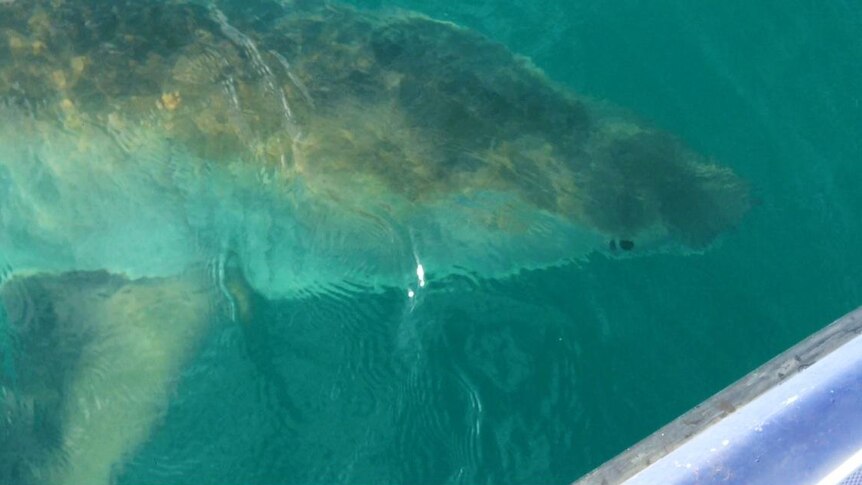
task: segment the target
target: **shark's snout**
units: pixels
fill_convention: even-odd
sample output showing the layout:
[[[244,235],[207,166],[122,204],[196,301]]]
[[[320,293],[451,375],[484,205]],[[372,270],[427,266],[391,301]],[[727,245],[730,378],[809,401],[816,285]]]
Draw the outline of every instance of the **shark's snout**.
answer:
[[[600,230],[621,241],[631,241],[629,250],[634,249],[634,242],[670,240],[693,249],[701,249],[713,241],[718,235],[737,224],[749,208],[748,188],[744,181],[727,168],[717,166],[686,148],[670,135],[652,131],[636,131],[629,133],[608,129],[598,134],[593,148],[595,161],[590,167],[587,177],[590,181],[585,203],[587,216]],[[625,251],[622,243],[617,243],[619,249]]]

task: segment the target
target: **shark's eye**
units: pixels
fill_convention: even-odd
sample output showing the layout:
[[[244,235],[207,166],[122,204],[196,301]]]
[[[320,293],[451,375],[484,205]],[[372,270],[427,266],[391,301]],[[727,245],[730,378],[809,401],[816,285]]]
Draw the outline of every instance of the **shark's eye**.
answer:
[[[633,250],[635,245],[633,241],[629,240],[620,240],[619,242],[619,246],[622,250],[626,251],[630,251]]]

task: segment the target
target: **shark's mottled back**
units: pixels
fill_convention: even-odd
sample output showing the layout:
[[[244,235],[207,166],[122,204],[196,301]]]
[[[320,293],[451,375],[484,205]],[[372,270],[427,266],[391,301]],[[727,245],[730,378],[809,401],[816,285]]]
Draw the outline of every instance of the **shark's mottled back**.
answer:
[[[169,1],[24,1],[0,2],[0,181],[0,247],[13,267],[40,269],[107,269],[134,275],[162,276],[200,257],[226,250],[238,252],[254,285],[267,294],[281,294],[319,284],[347,281],[363,284],[397,284],[419,259],[436,274],[464,270],[490,276],[577,259],[599,248],[642,251],[657,246],[701,249],[738,222],[748,208],[747,185],[733,173],[690,151],[677,138],[556,86],[525,59],[475,32],[412,13],[375,14],[318,2],[263,3],[252,8]]]

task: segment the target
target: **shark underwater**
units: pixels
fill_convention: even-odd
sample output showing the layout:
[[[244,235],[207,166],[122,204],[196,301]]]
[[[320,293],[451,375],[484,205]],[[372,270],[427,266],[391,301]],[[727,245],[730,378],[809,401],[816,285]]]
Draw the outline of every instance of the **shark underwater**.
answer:
[[[431,279],[466,272],[485,278],[509,277],[522,270],[576,262],[598,251],[632,254],[657,250],[699,252],[740,222],[749,207],[748,185],[738,175],[686,147],[680,140],[617,108],[576,94],[556,85],[526,59],[474,31],[411,12],[369,12],[334,3],[305,0],[206,3],[168,0],[0,0],[0,262],[3,266],[2,302],[8,345],[0,347],[17,374],[0,382],[0,478],[20,483],[107,485],[157,422],[181,367],[223,305],[237,321],[248,312],[248,294],[282,300],[346,285],[362,289],[404,288],[412,298]]]

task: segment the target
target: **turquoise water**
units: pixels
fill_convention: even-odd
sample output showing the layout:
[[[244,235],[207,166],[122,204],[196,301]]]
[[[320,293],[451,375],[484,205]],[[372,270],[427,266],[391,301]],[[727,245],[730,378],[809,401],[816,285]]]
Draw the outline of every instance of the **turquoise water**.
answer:
[[[790,345],[862,303],[862,193],[859,165],[862,161],[862,7],[850,1],[727,1],[712,5],[683,1],[434,1],[356,2],[359,7],[410,9],[473,28],[534,60],[551,78],[581,94],[608,101],[639,114],[750,181],[756,203],[742,223],[702,254],[658,254],[618,259],[597,252],[578,264],[523,272],[511,278],[484,280],[461,275],[430,286],[416,300],[406,301],[401,288],[369,293],[358,289],[271,300],[255,293],[248,297],[254,310],[249,323],[219,326],[201,342],[178,379],[168,407],[145,442],[118,471],[118,484],[432,484],[569,483]]]
[[[399,294],[362,299],[358,315],[344,302],[312,301],[272,309],[266,322],[270,359],[256,365],[237,334],[223,335],[196,363],[199,370],[214,367],[220,377],[188,378],[162,430],[134,461],[122,483],[140,483],[153,476],[167,482],[178,472],[192,483],[511,483],[567,483],[861,302],[862,191],[858,185],[862,126],[862,9],[850,2],[725,2],[711,6],[687,2],[435,2],[374,2],[373,7],[404,7],[473,27],[530,57],[555,79],[583,93],[611,100],[651,119],[750,179],[760,203],[740,228],[706,254],[686,257],[660,256],[628,260],[592,259],[582,266],[535,272],[502,283],[435,288],[415,313],[402,315]],[[300,402],[302,424],[290,433],[271,431],[271,420],[261,415],[272,392],[252,383],[258,365]],[[220,416],[233,432],[215,447],[207,416]],[[405,324],[417,333],[408,351],[398,346]],[[257,403],[239,397],[255,394]],[[212,465],[201,471],[199,459]]]

